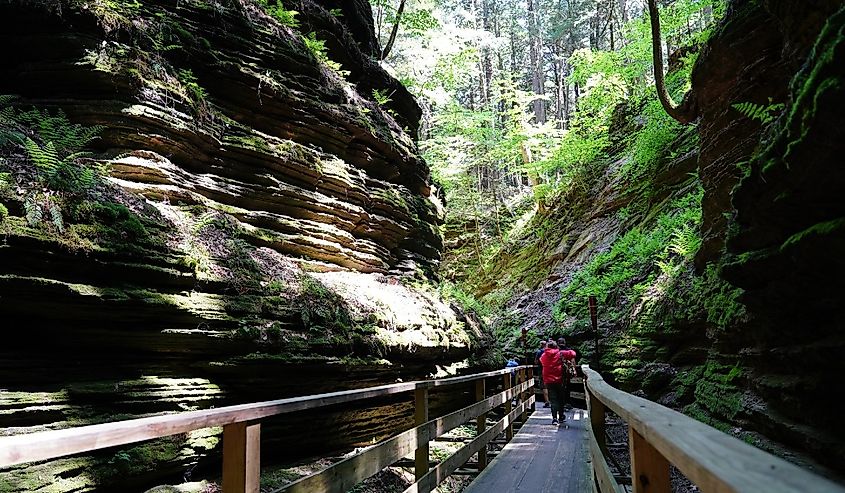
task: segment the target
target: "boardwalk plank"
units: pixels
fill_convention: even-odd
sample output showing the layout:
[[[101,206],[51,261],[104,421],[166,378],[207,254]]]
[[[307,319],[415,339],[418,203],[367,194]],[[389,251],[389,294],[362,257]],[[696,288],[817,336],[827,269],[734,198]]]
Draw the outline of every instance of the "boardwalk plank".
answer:
[[[520,492],[543,493],[547,492],[564,493],[585,493],[591,491],[587,436],[583,421],[587,412],[577,409],[567,413],[568,428],[552,426],[549,408],[538,408],[514,437],[479,476],[465,489],[463,493]]]

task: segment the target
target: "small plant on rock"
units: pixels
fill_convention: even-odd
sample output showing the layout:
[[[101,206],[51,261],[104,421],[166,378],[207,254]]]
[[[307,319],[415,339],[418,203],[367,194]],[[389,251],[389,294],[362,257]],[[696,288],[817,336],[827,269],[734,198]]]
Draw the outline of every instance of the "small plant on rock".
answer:
[[[280,0],[259,0],[259,4],[263,7],[265,11],[282,25],[294,29],[299,28],[300,24],[296,17],[299,12],[292,10],[287,10]]]

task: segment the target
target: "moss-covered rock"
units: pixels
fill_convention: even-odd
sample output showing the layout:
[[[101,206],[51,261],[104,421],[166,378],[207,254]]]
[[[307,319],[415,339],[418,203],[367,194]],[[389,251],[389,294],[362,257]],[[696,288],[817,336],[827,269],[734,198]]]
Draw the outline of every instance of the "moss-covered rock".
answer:
[[[419,287],[431,281],[440,258],[442,209],[432,192],[431,177],[412,136],[421,112],[405,88],[368,56],[375,41],[371,20],[357,17],[367,9],[343,6],[344,17],[332,15],[333,1],[300,1],[298,18],[328,49],[317,58],[302,41],[304,35],[275,14],[273,2],[138,1],[64,0],[57,2],[20,0],[0,4],[0,42],[19,48],[0,69],[0,93],[18,96],[0,99],[4,117],[0,150],[0,312],[3,327],[32,327],[0,347],[1,362],[0,429],[13,433],[368,385],[421,376],[468,358],[478,347],[479,328],[432,291]],[[162,475],[181,476],[217,458],[216,438],[178,437],[72,461],[58,461],[0,472],[0,484],[17,490],[84,491],[137,479],[139,488]],[[364,428],[382,433],[395,410],[331,416],[346,425],[294,453],[306,454],[361,441]],[[58,168],[90,178],[83,187],[44,175],[33,155],[56,157]],[[379,107],[370,97],[375,89],[391,94],[390,112]],[[87,151],[79,160],[63,147]],[[301,425],[282,431],[301,437]]]

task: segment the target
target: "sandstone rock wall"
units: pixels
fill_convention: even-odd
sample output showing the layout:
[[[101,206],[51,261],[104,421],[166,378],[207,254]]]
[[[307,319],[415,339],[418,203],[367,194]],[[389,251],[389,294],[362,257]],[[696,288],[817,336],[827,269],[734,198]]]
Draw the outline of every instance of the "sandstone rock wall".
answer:
[[[90,143],[86,166],[105,166],[108,178],[81,198],[45,187],[35,179],[31,157],[11,141],[0,139],[0,201],[11,213],[0,221],[0,324],[4,328],[0,356],[0,427],[5,434],[52,429],[144,415],[298,395],[422,377],[471,356],[480,333],[478,326],[441,299],[431,285],[440,258],[442,209],[431,191],[429,171],[414,142],[420,111],[408,92],[371,58],[377,49],[368,2],[303,1],[283,4],[297,11],[298,27],[286,25],[254,0],[105,2],[100,0],[0,1],[0,42],[5,47],[0,73],[0,93],[17,97],[8,105],[19,115],[34,108],[51,116],[62,110],[70,123],[102,127],[99,138]],[[142,447],[0,472],[0,491],[103,491],[131,478],[130,490],[151,484],[156,470],[173,483],[219,449],[216,429],[206,435],[180,437]],[[410,423],[406,402],[368,411],[293,418],[282,427],[294,441],[314,438],[312,447],[270,449],[269,462],[349,446]],[[340,423],[310,437],[303,424]],[[31,208],[39,208],[46,219],[32,220]],[[377,104],[374,90],[390,99]],[[42,146],[48,138],[28,133]],[[62,222],[49,219],[55,208]]]

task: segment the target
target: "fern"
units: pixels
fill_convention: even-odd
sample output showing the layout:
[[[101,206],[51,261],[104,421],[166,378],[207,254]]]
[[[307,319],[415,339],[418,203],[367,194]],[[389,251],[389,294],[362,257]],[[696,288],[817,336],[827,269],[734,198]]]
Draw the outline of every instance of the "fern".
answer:
[[[52,141],[48,142],[42,147],[30,138],[26,138],[24,144],[28,155],[35,165],[40,179],[42,183],[55,189],[78,194],[86,192],[96,186],[99,175],[96,171],[88,167],[79,165],[76,160],[89,154],[85,152],[78,152],[62,158]]]
[[[374,98],[379,105],[383,106],[387,104],[392,101],[391,97],[393,93],[387,94],[385,90],[373,89],[372,93]]]
[[[3,146],[10,142],[20,144],[24,138],[24,134],[19,131],[18,125],[14,108],[8,105],[16,99],[13,95],[0,95],[0,146]]]
[[[63,233],[65,228],[63,218],[60,207],[56,203],[50,202],[48,206],[48,210],[50,214],[51,223],[58,232]]]
[[[64,112],[60,109],[55,115],[51,115],[48,110],[40,111],[34,107],[32,110],[19,115],[18,120],[22,123],[27,124],[34,128],[41,139],[46,142],[53,142],[56,149],[60,154],[72,154],[79,151],[97,137],[104,127],[97,125],[89,127],[78,124],[71,123]]]
[[[27,137],[24,143],[27,153],[35,165],[39,175],[47,185],[54,180],[63,164],[56,148],[52,141],[48,142],[42,147],[35,142],[31,138]]]
[[[43,212],[40,206],[32,195],[25,197],[24,203],[25,219],[30,226],[36,226],[43,221]]]
[[[300,23],[296,18],[299,12],[285,9],[282,2],[278,0],[271,4],[270,0],[258,0],[258,3],[264,8],[267,13],[275,19],[282,25],[292,28],[296,28],[300,27]]]
[[[783,103],[772,103],[770,97],[768,106],[751,102],[741,102],[730,105],[739,112],[750,119],[758,121],[764,125],[773,121],[779,114],[785,106]]]
[[[16,99],[11,95],[0,95],[0,126],[10,126],[15,124],[15,113],[14,108],[7,106]]]
[[[670,251],[688,259],[693,257],[700,247],[702,241],[695,227],[688,224],[684,224],[681,228],[673,232],[671,242],[669,247]]]

